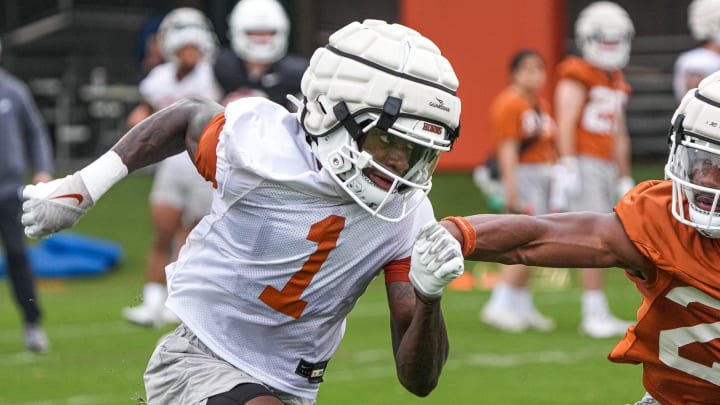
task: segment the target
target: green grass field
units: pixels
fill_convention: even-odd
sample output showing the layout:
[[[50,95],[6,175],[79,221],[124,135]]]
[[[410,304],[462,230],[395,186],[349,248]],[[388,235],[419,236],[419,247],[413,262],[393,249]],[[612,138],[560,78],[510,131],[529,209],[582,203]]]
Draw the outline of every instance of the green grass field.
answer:
[[[345,339],[329,365],[317,402],[324,404],[596,404],[600,405],[632,403],[643,395],[640,366],[612,364],[605,358],[617,339],[592,339],[579,335],[580,289],[576,271],[570,271],[570,281],[560,288],[548,284],[536,290],[535,301],[540,310],[558,321],[558,329],[550,333],[505,334],[491,329],[478,322],[478,313],[489,296],[488,291],[478,290],[467,292],[446,291],[442,301],[451,343],[451,353],[437,389],[428,398],[416,398],[402,388],[395,377],[389,333],[389,320],[382,280],[375,281],[349,318]],[[4,279],[0,288],[0,404],[45,405],[142,404],[144,396],[142,376],[148,358],[158,338],[171,329],[155,330],[132,326],[121,319],[120,308],[138,303],[145,279],[144,264],[150,241],[150,231],[147,198],[152,178],[137,173],[122,181],[78,224],[74,231],[116,241],[124,246],[126,255],[121,265],[105,276],[70,280],[40,280],[41,304],[45,312],[44,324],[53,347],[47,355],[35,355],[25,352],[21,339],[20,319]],[[437,173],[431,198],[435,204],[437,217],[478,213],[485,211],[484,198],[472,183],[469,174]],[[606,290],[613,311],[623,318],[632,319],[641,297],[619,269],[607,271]],[[663,178],[659,163],[635,164],[635,179]],[[496,265],[467,262],[467,268],[477,277],[496,270]]]

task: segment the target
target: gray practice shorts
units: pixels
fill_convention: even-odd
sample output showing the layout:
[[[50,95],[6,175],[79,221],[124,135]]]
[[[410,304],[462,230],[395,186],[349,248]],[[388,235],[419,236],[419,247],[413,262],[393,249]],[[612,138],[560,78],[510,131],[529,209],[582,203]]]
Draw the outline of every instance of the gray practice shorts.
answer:
[[[161,339],[151,357],[144,375],[147,403],[151,405],[179,404],[194,405],[204,405],[209,397],[229,391],[236,386],[243,383],[251,383],[264,385],[261,381],[245,373],[219,358],[206,347],[185,325],[181,324],[174,332]],[[315,405],[314,400],[294,396],[268,387],[271,392],[279,397],[285,405]]]
[[[570,211],[612,212],[613,208],[618,202],[617,192],[618,172],[615,162],[584,156],[580,156],[578,159],[581,183],[581,191],[578,195],[573,197],[570,202]]]
[[[549,204],[551,189],[553,178],[553,164],[518,164],[516,172],[516,181],[518,201],[521,207],[529,207],[531,215],[542,215],[549,212]]]
[[[213,191],[211,183],[207,181],[199,174],[187,153],[180,153],[164,160],[158,164],[150,196],[151,203],[167,205],[182,211],[182,226],[187,227],[193,226],[203,217],[210,212]]]

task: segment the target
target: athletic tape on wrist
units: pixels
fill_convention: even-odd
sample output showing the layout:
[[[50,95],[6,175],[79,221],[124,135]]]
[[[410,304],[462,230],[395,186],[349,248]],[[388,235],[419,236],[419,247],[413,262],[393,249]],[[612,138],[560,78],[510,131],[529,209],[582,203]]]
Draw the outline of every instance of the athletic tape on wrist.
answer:
[[[101,156],[96,160],[84,168],[80,170],[81,177],[94,203],[116,183],[128,174],[128,169],[118,154],[111,150]]]
[[[462,253],[465,258],[472,253],[475,249],[476,241],[476,234],[474,228],[466,218],[464,217],[449,216],[442,219],[441,222],[446,220],[454,223],[459,229],[463,237],[462,248]]]

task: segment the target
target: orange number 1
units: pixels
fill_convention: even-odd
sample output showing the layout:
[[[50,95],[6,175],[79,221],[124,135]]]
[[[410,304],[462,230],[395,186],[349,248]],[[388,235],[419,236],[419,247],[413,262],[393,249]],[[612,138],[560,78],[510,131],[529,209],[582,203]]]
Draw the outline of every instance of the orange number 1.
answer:
[[[332,215],[312,225],[308,234],[307,240],[318,243],[316,250],[303,265],[301,269],[294,274],[280,291],[271,286],[267,286],[260,295],[259,299],[272,308],[280,312],[297,319],[301,316],[308,302],[300,299],[300,297],[327,258],[331,250],[335,248],[341,232],[345,225],[345,218],[338,216]]]

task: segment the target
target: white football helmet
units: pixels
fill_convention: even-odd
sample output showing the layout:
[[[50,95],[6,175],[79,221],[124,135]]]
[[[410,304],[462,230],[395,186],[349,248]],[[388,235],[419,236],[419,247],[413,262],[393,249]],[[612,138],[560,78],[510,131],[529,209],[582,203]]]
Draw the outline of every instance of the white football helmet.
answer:
[[[273,63],[279,60],[286,54],[288,46],[288,38],[290,26],[289,20],[281,4],[274,0],[241,0],[235,6],[228,17],[229,31],[229,37],[233,51],[241,58],[250,61],[260,63]],[[254,40],[250,34],[260,32],[273,32],[272,37],[265,41],[259,42]]]
[[[589,5],[581,11],[575,23],[575,38],[584,59],[593,65],[605,70],[623,69],[627,64],[630,56],[631,42],[635,32],[633,24],[627,12],[617,4],[607,1],[598,1]]]
[[[688,7],[688,27],[694,39],[698,41],[711,41],[720,44],[720,0],[693,0]]]
[[[173,9],[162,21],[158,29],[158,39],[161,51],[166,61],[176,61],[176,52],[184,46],[191,44],[196,45],[203,54],[206,60],[213,61],[216,51],[218,42],[211,23],[202,12],[196,9],[187,7]]]
[[[687,92],[673,116],[670,134],[670,154],[665,170],[666,177],[672,180],[673,185],[672,214],[676,219],[685,224],[694,227],[703,235],[712,238],[720,238],[720,70],[701,81],[698,87]]]
[[[399,221],[415,209],[423,198],[417,198],[431,190],[431,177],[441,153],[450,150],[458,135],[461,104],[456,92],[458,81],[452,67],[433,42],[408,27],[377,20],[366,20],[347,25],[330,36],[328,45],[315,51],[301,82],[301,88],[304,99],[299,107],[298,116],[316,157],[337,183],[361,206],[373,215],[392,222]],[[398,173],[378,163],[372,153],[362,149],[362,142],[379,133],[384,143],[406,143],[411,151],[407,159],[407,168]],[[386,181],[370,180],[368,172],[380,172]]]

